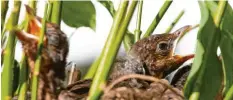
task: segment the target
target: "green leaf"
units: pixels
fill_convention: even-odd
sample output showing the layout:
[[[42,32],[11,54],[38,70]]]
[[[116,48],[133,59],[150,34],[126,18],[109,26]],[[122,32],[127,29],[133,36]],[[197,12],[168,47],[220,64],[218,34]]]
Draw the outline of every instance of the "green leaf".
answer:
[[[231,86],[233,83],[233,66],[232,68],[233,62],[233,57],[232,53],[233,49],[233,30],[232,26],[233,22],[233,11],[230,5],[228,3],[226,9],[220,25],[221,34],[220,47],[221,52],[223,60],[224,71],[225,77],[225,91],[228,91]],[[212,1],[208,1],[210,2],[207,2],[209,8],[210,8],[212,15],[214,15],[216,13],[217,9],[218,6],[216,2]]]
[[[224,14],[224,18],[223,16],[222,22],[220,26],[220,29],[224,31],[226,36],[230,38],[232,42],[233,40],[233,27],[232,29],[233,21],[233,11],[230,5],[228,3],[227,6],[226,10]]]
[[[233,11],[229,4],[228,4],[225,12],[224,15],[222,22],[220,26],[221,32],[221,38],[220,47],[221,51],[224,65],[225,80],[226,84],[225,82],[226,88],[225,86],[225,91],[228,91],[233,84],[233,66],[232,68],[233,62],[233,57],[232,53],[233,49],[233,27],[232,29],[233,21]]]
[[[62,8],[62,20],[68,25],[72,27],[77,27],[75,28],[81,27],[83,26],[92,28],[94,31],[96,27],[96,13],[93,3],[90,1],[63,1]]]
[[[214,23],[214,21],[210,13],[210,11],[205,2],[199,2],[200,7],[201,11],[201,17],[200,28],[198,34],[197,41],[197,45],[195,57],[193,65],[187,80],[185,87],[185,94],[186,98],[193,100],[201,99],[202,100],[213,100],[220,89],[222,77],[222,73],[221,64],[218,58],[217,53],[217,49],[219,42],[220,35]]]
[[[115,16],[114,15],[116,11],[114,8],[113,2],[109,0],[104,1],[102,0],[98,0],[98,2],[102,4],[109,12],[111,15],[111,16]]]
[[[230,38],[223,34],[226,32],[224,32],[220,33],[224,35],[221,36],[220,47],[221,53],[222,55],[224,68],[225,78],[225,91],[228,91],[231,86],[233,83],[233,66],[232,68],[233,63],[232,60],[233,62],[233,57],[232,53],[233,49],[233,43],[230,39]]]
[[[233,98],[233,84],[227,93],[224,99],[225,100],[232,100]]]

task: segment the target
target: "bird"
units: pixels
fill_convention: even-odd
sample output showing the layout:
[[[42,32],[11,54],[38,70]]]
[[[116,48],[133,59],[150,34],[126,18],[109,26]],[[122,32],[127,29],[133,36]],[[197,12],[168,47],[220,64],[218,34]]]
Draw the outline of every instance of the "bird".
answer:
[[[140,74],[149,75],[158,78],[163,78],[168,74],[176,69],[186,61],[194,57],[194,55],[192,54],[184,56],[178,55],[174,55],[174,51],[176,43],[178,39],[181,35],[192,27],[191,25],[187,25],[177,30],[172,33],[156,34],[150,36],[142,39],[133,44],[126,56],[117,58],[115,62],[111,68],[110,76],[109,78],[113,80],[123,75],[132,74]]]
[[[179,55],[175,55],[173,51],[174,51],[177,40],[184,32],[188,31],[193,26],[187,25],[171,33],[157,34],[152,35],[148,37],[142,39],[133,44],[131,48],[126,55],[127,56],[117,57],[116,59],[111,67],[108,79],[107,80],[107,85],[113,81],[125,75],[134,74],[138,74],[152,76],[156,78],[161,79],[163,78],[171,72],[175,70],[180,66],[186,61],[194,57],[194,54],[187,55],[183,56]],[[92,81],[91,79],[88,79],[84,80],[80,80],[72,84],[67,88],[59,94],[59,100],[67,99],[72,100],[76,100],[78,96],[80,100],[81,99],[85,99],[88,95],[88,92]],[[116,88],[125,87],[129,88],[146,89],[146,90],[150,88],[151,87],[149,82],[143,80],[135,79],[131,79],[123,81],[122,81],[113,87]]]
[[[194,57],[194,54],[184,56],[178,55],[174,55],[174,50],[177,39],[186,31],[192,27],[188,25],[181,28],[172,33],[156,34],[150,36],[142,39],[133,44],[126,56],[122,57],[118,57],[112,66],[108,80],[114,80],[124,75],[131,74],[138,74],[149,75],[158,78],[162,78],[172,71],[176,69],[186,61]],[[42,63],[39,75],[38,100],[47,99],[45,100],[57,99],[56,88],[58,84],[57,79],[63,80],[65,76],[65,71],[66,59],[69,49],[69,44],[66,35],[61,31],[59,26],[53,23],[47,22],[46,25],[46,30],[43,44],[42,55]],[[26,6],[27,13],[31,16],[29,22],[29,27],[27,32],[19,30],[15,32],[17,37],[22,43],[24,52],[28,58],[28,63],[30,68],[32,74],[35,66],[35,62],[37,55],[37,49],[41,28],[41,18],[37,17],[32,14],[33,10],[30,7]],[[121,85],[126,85],[130,87],[144,87],[146,82],[134,79],[129,80]]]
[[[60,28],[57,24],[49,22],[46,22],[46,30],[45,35],[43,41],[43,46],[41,56],[42,56],[41,61],[41,65],[39,73],[39,79],[37,95],[37,99],[40,100],[52,100],[57,98],[56,95],[57,97],[56,91],[60,81],[64,80],[65,76],[65,72],[66,60],[68,53],[69,49],[69,45],[66,34],[60,30]],[[30,68],[31,75],[32,75],[35,67],[35,62],[37,58],[38,48],[37,50],[41,31],[42,23],[42,22],[41,18],[36,16],[33,14],[34,10],[28,6],[26,5],[25,5],[27,13],[29,19],[28,24],[28,30],[24,31],[17,29],[15,31],[16,36],[18,39],[22,44],[23,50],[25,54],[27,57],[28,64]]]

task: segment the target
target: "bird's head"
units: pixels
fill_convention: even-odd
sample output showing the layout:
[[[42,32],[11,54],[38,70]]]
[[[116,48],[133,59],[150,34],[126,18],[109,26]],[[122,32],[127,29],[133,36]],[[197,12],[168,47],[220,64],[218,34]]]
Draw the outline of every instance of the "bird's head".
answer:
[[[60,30],[59,26],[53,23],[47,22],[46,25],[46,30],[44,35],[42,53],[42,61],[47,62],[50,64],[59,62],[67,60],[66,59],[66,58],[68,51],[68,43],[66,35]],[[40,36],[41,36],[42,27],[42,23],[41,18],[34,15],[34,10],[28,6],[26,5],[25,4],[27,14],[28,22],[27,21],[28,26],[26,31],[24,31],[17,29],[15,33],[16,33],[17,38],[22,42],[25,54],[32,60],[30,61],[35,61],[38,52],[37,51]]]
[[[174,51],[173,53],[176,43],[177,39],[186,31],[187,31],[192,28],[190,27],[192,26],[185,26],[172,33],[158,34],[153,35],[138,41],[132,47],[129,52],[129,55],[135,57],[139,60],[144,62],[146,64],[149,74],[156,76],[158,76],[157,73],[164,72],[168,70],[173,69],[182,64],[189,59],[193,57],[193,55],[183,56],[178,55],[174,55]]]

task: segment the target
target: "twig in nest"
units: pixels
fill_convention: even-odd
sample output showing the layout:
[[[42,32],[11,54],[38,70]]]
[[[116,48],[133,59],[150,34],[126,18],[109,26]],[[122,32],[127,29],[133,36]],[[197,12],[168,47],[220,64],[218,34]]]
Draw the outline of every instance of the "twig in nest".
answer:
[[[130,75],[125,75],[117,79],[110,83],[110,85],[109,85],[104,89],[104,93],[108,93],[114,86],[122,81],[132,78],[135,78],[143,80],[151,81],[160,83],[167,87],[169,89],[177,95],[181,97],[181,98],[185,98],[184,97],[183,95],[179,93],[171,87],[171,86],[157,78],[150,76],[143,75],[137,74],[128,74]]]

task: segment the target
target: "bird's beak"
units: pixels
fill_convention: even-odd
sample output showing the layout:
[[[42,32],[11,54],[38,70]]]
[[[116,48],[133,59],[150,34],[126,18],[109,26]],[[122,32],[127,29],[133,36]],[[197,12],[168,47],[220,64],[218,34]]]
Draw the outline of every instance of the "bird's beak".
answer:
[[[177,42],[177,41],[182,34],[183,36],[183,34],[193,28],[192,27],[191,25],[187,25],[179,29],[172,33],[173,35],[174,33],[174,40],[175,38],[174,46],[173,50],[174,49],[171,55],[172,55],[175,49]],[[194,57],[194,54],[190,54],[190,55],[183,56],[179,55],[174,55],[173,57],[175,58],[176,64],[176,65],[180,66],[181,65],[188,60]]]
[[[163,76],[165,76],[169,74],[173,71],[180,67],[183,63],[190,59],[194,57],[194,54],[192,54],[184,56],[178,55],[173,56],[173,61],[172,59],[173,64],[167,68],[167,69],[163,74]]]
[[[171,36],[172,40],[171,42],[173,42],[173,47],[170,53],[168,54],[171,56],[172,56],[176,48],[177,42],[180,37],[185,33],[191,29],[192,29],[192,26],[191,25],[187,25],[179,29],[172,33],[169,34],[172,34],[172,38]]]
[[[173,56],[176,60],[176,64],[179,65],[181,65],[188,60],[194,57],[194,54],[192,54],[184,56],[178,55]]]
[[[27,5],[25,5],[26,10],[29,21],[28,24],[28,30],[27,31],[28,33],[33,35],[39,38],[42,25],[40,21],[40,19],[39,21],[35,15],[34,10]]]
[[[191,25],[187,25],[179,29],[172,33],[170,34],[173,34],[175,38],[179,37],[179,36],[183,35],[183,34],[193,28],[192,27]]]
[[[26,10],[27,14],[28,22],[28,26],[26,32],[24,31],[18,30],[20,29],[15,29],[15,31],[16,35],[21,42],[25,42],[27,43],[34,42],[38,42],[41,30],[41,25],[42,27],[41,23],[36,17],[34,13],[34,10],[27,5],[25,5]]]
[[[24,31],[17,29],[15,29],[15,32],[18,39],[22,42],[29,43],[33,42],[34,43],[39,41],[39,38],[34,35],[28,33]]]

